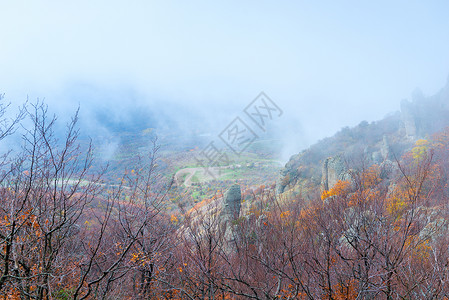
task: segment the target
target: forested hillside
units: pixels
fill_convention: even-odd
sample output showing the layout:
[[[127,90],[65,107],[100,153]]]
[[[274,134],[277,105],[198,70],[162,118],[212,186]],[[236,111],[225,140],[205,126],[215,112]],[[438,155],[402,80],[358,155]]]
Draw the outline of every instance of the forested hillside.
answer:
[[[427,98],[418,95],[410,102],[402,102],[401,113],[393,114],[378,122],[363,122],[354,128],[347,128],[292,157],[283,170],[279,184],[254,185],[230,184],[223,190],[223,182],[208,184],[212,194],[193,204],[186,204],[192,190],[175,187],[174,177],[163,171],[169,160],[161,161],[160,148],[155,138],[146,153],[126,162],[126,168],[115,167],[113,174],[122,174],[112,180],[107,166],[99,167],[95,160],[94,145],[78,144],[77,113],[65,128],[64,139],[54,130],[63,126],[50,116],[44,103],[25,104],[15,118],[6,117],[9,107],[1,105],[0,138],[4,141],[21,134],[21,148],[2,152],[0,186],[0,294],[3,299],[442,299],[448,296],[449,226],[448,188],[449,178],[449,143],[448,86],[435,96]],[[172,206],[178,204],[175,214]]]

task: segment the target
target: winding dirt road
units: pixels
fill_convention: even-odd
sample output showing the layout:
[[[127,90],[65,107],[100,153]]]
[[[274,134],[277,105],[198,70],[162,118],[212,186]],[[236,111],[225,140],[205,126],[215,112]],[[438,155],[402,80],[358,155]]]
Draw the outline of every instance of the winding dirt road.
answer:
[[[192,185],[192,179],[194,175],[198,172],[199,177],[204,178],[204,180],[201,180],[202,182],[212,180],[219,177],[220,175],[220,169],[227,168],[225,167],[209,167],[206,171],[206,168],[200,167],[196,167],[194,168],[188,168],[182,169],[176,172],[175,177],[175,183],[178,185],[183,185],[187,186],[187,187]]]

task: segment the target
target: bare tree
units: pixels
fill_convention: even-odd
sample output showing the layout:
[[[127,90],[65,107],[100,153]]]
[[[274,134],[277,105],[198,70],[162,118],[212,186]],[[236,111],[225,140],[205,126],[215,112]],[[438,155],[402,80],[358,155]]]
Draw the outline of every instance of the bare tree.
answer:
[[[157,164],[159,147],[155,138],[152,144],[148,157],[140,158],[135,167],[125,172],[118,186],[110,186],[105,189],[103,197],[99,201],[100,209],[96,209],[92,214],[97,225],[97,231],[88,230],[85,235],[89,237],[82,242],[82,248],[88,253],[80,264],[81,279],[74,294],[74,298],[84,299],[88,297],[102,298],[117,297],[129,297],[145,299],[154,298],[160,291],[156,284],[164,277],[172,256],[171,251],[173,244],[171,238],[175,228],[163,211],[166,198],[171,186],[172,182],[163,178],[158,170]]]
[[[1,228],[1,242],[4,250],[1,257],[3,261],[2,271],[3,275],[0,281],[0,288],[8,294],[18,293],[24,299],[45,299],[51,296],[57,286],[66,277],[71,275],[72,270],[66,268],[72,250],[67,248],[71,240],[76,239],[80,226],[78,222],[87,206],[93,199],[97,193],[98,176],[90,176],[88,172],[92,162],[92,152],[90,147],[84,152],[76,142],[78,132],[75,128],[77,112],[67,127],[66,134],[61,144],[53,132],[56,118],[48,118],[47,107],[41,103],[35,103],[25,112],[32,125],[23,136],[23,150],[5,171],[2,183],[2,205],[0,211],[2,221]]]

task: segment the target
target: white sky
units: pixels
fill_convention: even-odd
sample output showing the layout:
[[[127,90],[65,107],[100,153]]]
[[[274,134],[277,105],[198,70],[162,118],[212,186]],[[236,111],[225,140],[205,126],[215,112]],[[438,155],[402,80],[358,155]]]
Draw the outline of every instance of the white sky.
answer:
[[[5,93],[9,101],[22,101],[27,95],[32,99],[42,97],[60,107],[75,107],[80,102],[83,110],[83,101],[105,101],[103,97],[75,100],[69,95],[74,88],[84,84],[97,87],[101,91],[135,90],[143,102],[153,99],[186,105],[200,106],[206,113],[230,106],[241,110],[261,91],[265,91],[285,112],[286,125],[291,132],[300,131],[302,143],[307,144],[334,132],[344,126],[357,124],[363,120],[374,121],[399,108],[399,100],[408,97],[417,86],[427,95],[434,94],[445,85],[449,72],[449,1],[442,1],[181,1],[51,1],[0,0],[0,92]]]

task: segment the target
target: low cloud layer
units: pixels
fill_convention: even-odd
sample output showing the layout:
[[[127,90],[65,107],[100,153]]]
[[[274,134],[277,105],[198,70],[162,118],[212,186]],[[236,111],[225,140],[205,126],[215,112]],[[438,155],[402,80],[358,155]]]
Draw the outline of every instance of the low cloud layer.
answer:
[[[439,0],[431,3],[402,1],[393,3],[386,1],[365,3],[329,2],[317,4],[302,2],[276,3],[267,1],[229,2],[221,4],[203,1],[184,2],[120,1],[81,1],[73,4],[44,0],[31,3],[25,0],[1,3],[0,36],[0,92],[5,93],[8,100],[17,104],[27,99],[45,98],[53,110],[63,117],[81,107],[82,117],[91,130],[123,124],[140,127],[145,114],[160,128],[216,134],[263,90],[286,112],[278,125],[289,143],[284,152],[293,152],[347,125],[354,125],[363,120],[375,120],[399,108],[399,102],[419,86],[425,95],[435,94],[445,83],[449,70],[449,34],[448,3]],[[103,120],[99,128],[97,120]]]

